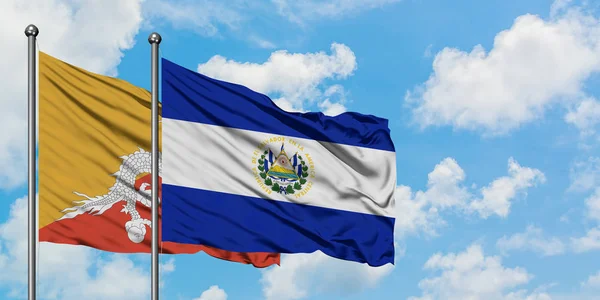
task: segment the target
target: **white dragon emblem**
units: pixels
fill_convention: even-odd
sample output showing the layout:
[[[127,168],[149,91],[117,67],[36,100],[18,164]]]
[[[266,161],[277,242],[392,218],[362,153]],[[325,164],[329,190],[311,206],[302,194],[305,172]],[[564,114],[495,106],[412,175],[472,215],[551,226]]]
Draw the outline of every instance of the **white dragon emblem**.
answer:
[[[76,195],[87,198],[87,200],[73,201],[81,205],[65,209],[61,212],[67,212],[58,220],[73,218],[78,215],[88,212],[96,215],[100,215],[110,208],[116,203],[120,201],[125,201],[126,203],[121,211],[131,215],[131,220],[126,222],[125,226],[129,239],[135,243],[139,243],[143,241],[146,233],[146,229],[145,225],[151,226],[151,221],[142,218],[136,209],[137,200],[147,207],[151,207],[151,190],[146,190],[149,184],[143,183],[138,192],[135,188],[136,177],[141,174],[151,172],[151,153],[139,148],[139,150],[130,155],[122,156],[123,162],[120,167],[120,170],[113,174],[116,178],[115,184],[109,188],[108,194],[94,197],[93,198],[81,193],[74,191]],[[161,154],[159,151],[159,177],[161,173],[162,165]]]

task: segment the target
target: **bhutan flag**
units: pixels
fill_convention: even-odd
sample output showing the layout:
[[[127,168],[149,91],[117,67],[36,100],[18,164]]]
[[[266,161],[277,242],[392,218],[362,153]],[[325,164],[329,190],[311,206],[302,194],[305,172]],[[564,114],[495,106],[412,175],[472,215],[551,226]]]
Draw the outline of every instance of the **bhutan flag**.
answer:
[[[39,51],[39,242],[46,242],[87,246],[106,251],[121,253],[151,253],[151,203],[150,199],[151,143],[151,94],[146,90],[122,80],[92,73],[59,60]],[[279,263],[279,253],[242,253],[226,251],[209,247],[159,241],[159,252],[167,254],[192,253],[203,251],[216,258],[263,267]],[[161,194],[159,185],[159,199]]]

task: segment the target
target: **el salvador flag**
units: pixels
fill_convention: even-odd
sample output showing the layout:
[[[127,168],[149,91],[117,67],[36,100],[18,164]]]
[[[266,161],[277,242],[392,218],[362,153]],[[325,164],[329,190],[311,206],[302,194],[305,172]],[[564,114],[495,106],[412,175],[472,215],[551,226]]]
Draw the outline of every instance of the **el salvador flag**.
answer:
[[[162,241],[205,245],[231,251],[246,252],[309,253],[319,250],[332,257],[379,266],[394,262],[394,192],[396,184],[396,160],[387,120],[357,113],[346,113],[333,117],[318,113],[290,113],[279,108],[266,96],[242,86],[213,79],[182,67],[166,59],[162,59]]]

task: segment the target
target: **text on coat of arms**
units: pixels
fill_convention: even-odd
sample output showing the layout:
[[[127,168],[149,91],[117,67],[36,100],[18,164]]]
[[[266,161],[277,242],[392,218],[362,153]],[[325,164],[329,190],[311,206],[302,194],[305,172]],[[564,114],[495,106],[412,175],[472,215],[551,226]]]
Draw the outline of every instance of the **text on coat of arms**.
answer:
[[[254,165],[253,172],[255,179],[262,189],[269,195],[273,192],[286,195],[293,195],[297,198],[304,196],[312,187],[312,180],[315,176],[314,169],[314,162],[310,154],[304,152],[304,147],[292,139],[281,137],[272,137],[261,142],[253,153],[252,164]],[[290,156],[286,150],[286,144],[296,149],[294,154]],[[274,146],[280,149],[276,152],[273,151]]]

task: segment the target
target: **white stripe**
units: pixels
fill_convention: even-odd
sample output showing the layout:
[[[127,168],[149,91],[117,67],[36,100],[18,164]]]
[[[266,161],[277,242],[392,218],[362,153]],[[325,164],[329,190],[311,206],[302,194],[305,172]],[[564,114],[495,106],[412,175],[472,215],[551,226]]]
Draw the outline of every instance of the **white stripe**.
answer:
[[[396,183],[395,152],[324,142],[252,131],[163,118],[162,167],[162,182],[166,184],[281,201],[383,216],[393,216],[394,203],[393,196]],[[270,148],[275,156],[279,154],[282,142],[278,141],[268,144],[256,154],[260,144],[271,138],[280,138],[285,140],[285,150],[290,159],[297,150],[308,166],[311,157],[314,168],[309,170],[309,175],[303,189],[310,187],[305,193],[297,192],[293,195],[285,195],[272,192],[256,180],[265,181],[255,173],[257,163],[253,163],[253,158],[259,158],[265,149]],[[289,141],[294,141],[300,146],[296,147]]]

